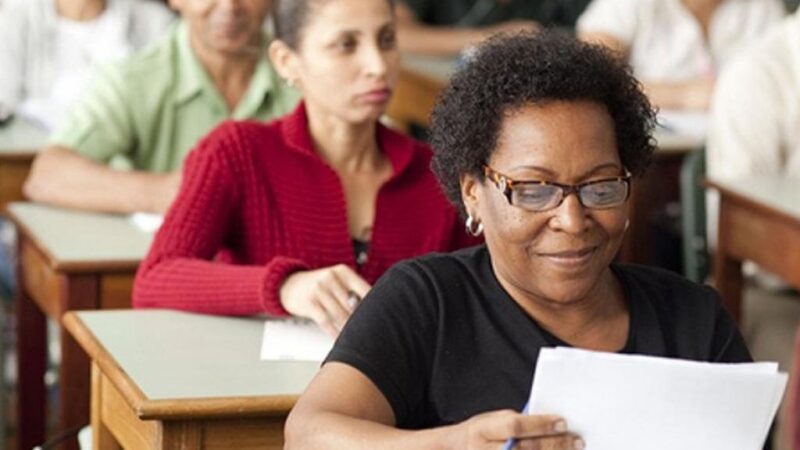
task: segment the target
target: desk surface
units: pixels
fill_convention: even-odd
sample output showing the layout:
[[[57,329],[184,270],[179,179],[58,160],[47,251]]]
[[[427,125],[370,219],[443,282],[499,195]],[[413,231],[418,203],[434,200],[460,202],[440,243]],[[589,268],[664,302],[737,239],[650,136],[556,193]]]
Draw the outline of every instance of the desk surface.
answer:
[[[128,216],[95,213],[63,209],[32,203],[18,202],[8,205],[9,216],[19,228],[20,232],[28,235],[48,257],[50,264],[55,270],[74,271],[89,269],[96,271],[101,268],[115,269],[134,269],[145,256],[154,235],[142,231],[131,223]]]
[[[22,119],[15,118],[8,124],[0,127],[0,158],[11,157],[29,157],[46,145],[48,135],[47,132],[37,127]]]
[[[708,177],[708,185],[713,188],[719,189],[730,195],[753,202],[796,220],[800,220],[800,177],[760,176],[737,179]]]
[[[403,54],[402,59],[403,70],[425,77],[441,84],[440,89],[444,88],[450,78],[457,68],[458,62],[457,58],[437,57],[425,56],[421,55]],[[701,148],[704,144],[704,139],[696,135],[686,134],[679,131],[670,131],[658,126],[654,132],[654,137],[658,144],[658,153],[684,153]],[[681,112],[669,111],[669,118],[677,118],[677,122],[692,122],[696,113],[686,114],[684,118]]]
[[[410,54],[403,53],[401,57],[402,65],[404,69],[424,75],[445,85],[456,69],[458,64],[458,59],[449,57],[440,57]]]
[[[220,414],[223,403],[234,412],[253,414],[273,410],[282,398],[291,400],[286,410],[309,383],[319,368],[319,363],[260,361],[259,354],[265,320],[257,318],[231,318],[200,315],[166,310],[116,310],[112,311],[91,311],[68,313],[65,325],[94,361],[117,364],[123,377],[127,378],[141,393],[140,413],[151,416],[175,414],[174,407],[178,404],[180,410],[211,408],[214,399],[218,400],[215,413]]]

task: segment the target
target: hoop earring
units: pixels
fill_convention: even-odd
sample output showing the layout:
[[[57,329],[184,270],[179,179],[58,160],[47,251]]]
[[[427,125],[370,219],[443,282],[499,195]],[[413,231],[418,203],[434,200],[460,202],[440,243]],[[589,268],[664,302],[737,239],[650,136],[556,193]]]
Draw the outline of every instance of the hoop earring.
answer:
[[[472,218],[474,217],[469,213],[465,222],[465,228],[467,233],[475,237],[480,236],[483,232],[483,224],[479,220]]]

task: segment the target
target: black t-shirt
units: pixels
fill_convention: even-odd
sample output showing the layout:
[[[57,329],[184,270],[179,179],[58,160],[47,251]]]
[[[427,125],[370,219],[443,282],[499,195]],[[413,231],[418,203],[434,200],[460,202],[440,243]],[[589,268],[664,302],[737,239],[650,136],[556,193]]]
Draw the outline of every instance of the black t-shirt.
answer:
[[[515,19],[525,19],[538,21],[541,25],[573,28],[577,19],[591,0],[510,0],[506,1],[490,0],[403,0],[421,22],[436,25],[466,26],[470,27],[491,25]]]
[[[479,413],[504,408],[521,409],[527,400],[540,348],[567,344],[542,329],[500,286],[492,271],[489,253],[484,245],[452,253],[432,255],[400,263],[389,270],[379,280],[348,322],[327,359],[351,365],[369,377],[392,405],[398,427],[413,429],[434,427],[463,421]],[[630,313],[630,333],[623,352],[714,362],[751,362],[751,357],[732,319],[723,308],[715,291],[663,270],[634,265],[613,265],[612,269],[623,286]]]

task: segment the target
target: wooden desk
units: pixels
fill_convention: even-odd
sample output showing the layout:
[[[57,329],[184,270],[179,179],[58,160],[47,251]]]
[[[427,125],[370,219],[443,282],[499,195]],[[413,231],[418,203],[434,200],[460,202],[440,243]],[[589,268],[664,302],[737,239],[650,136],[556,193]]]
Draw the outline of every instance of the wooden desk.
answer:
[[[9,202],[23,200],[21,187],[29,172],[31,164],[37,151],[46,145],[47,133],[43,130],[36,127],[21,119],[15,119],[7,125],[0,127],[0,213],[2,213]]]
[[[659,146],[652,165],[645,176],[635,181],[633,191],[629,202],[631,223],[620,251],[620,258],[626,262],[650,263],[653,259],[650,219],[657,210],[664,207],[667,203],[679,200],[679,177],[680,167],[685,155],[702,147],[704,143],[702,138],[684,135],[657,128],[654,136]],[[430,113],[439,94],[443,90],[456,67],[457,60],[449,58],[438,58],[404,54],[399,82],[386,114],[403,130],[408,131],[411,125],[428,126]]]
[[[793,178],[773,176],[769,177],[750,177],[739,180],[708,178],[706,185],[720,192],[720,203],[718,240],[714,263],[714,275],[717,287],[729,312],[741,323],[741,297],[743,282],[741,267],[743,261],[750,260],[780,277],[794,287],[800,289],[800,177]]]
[[[259,360],[264,320],[255,318],[225,318],[162,310],[68,312],[63,319],[64,325],[92,358],[91,418],[94,449],[281,449],[283,445],[283,426],[289,410],[320,367],[316,362],[271,362]]]
[[[18,374],[18,424],[19,448],[27,450],[45,440],[45,387],[43,381],[46,365],[46,317],[59,321],[64,312],[71,310],[120,308],[129,307],[133,278],[139,262],[145,255],[153,235],[142,232],[131,224],[126,217],[64,210],[30,203],[11,203],[7,213],[18,229],[17,354]],[[67,430],[89,422],[89,361],[84,353],[65,330],[60,330],[61,366],[59,382],[59,430]],[[76,448],[76,441],[72,440],[67,448]]]
[[[387,110],[387,114],[401,129],[408,131],[412,124],[427,127],[429,123],[429,115],[439,94],[443,90],[452,74],[456,68],[457,60],[453,58],[442,58],[403,54],[402,59],[401,73],[391,101]]]

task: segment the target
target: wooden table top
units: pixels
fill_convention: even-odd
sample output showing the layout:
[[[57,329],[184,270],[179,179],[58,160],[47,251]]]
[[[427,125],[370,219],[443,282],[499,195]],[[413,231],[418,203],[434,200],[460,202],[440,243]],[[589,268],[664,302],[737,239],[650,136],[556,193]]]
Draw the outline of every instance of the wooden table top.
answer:
[[[421,75],[432,82],[440,83],[439,89],[443,89],[448,82],[453,73],[457,70],[459,62],[457,58],[447,57],[439,57],[409,54],[402,54],[402,66],[403,70],[417,75]],[[658,126],[654,131],[654,137],[658,145],[658,153],[684,153],[702,148],[705,139],[695,134],[687,134],[680,131],[670,130]],[[668,111],[669,118],[674,119],[678,122],[693,122],[697,113],[686,113],[683,118],[681,112]]]
[[[0,159],[11,158],[29,158],[46,145],[47,141],[48,133],[44,130],[33,125],[23,119],[15,118],[9,123],[0,127]]]
[[[145,257],[153,238],[153,234],[142,231],[131,222],[129,216],[78,211],[25,202],[10,203],[7,209],[9,217],[19,227],[20,233],[24,233],[33,240],[48,258],[52,269],[67,272],[74,272],[110,270],[135,270],[141,260]]]
[[[236,318],[200,315],[168,310],[111,310],[67,313],[63,321],[65,326],[92,358],[123,393],[142,419],[193,416],[246,416],[287,413],[319,369],[319,363],[287,361],[260,361],[260,349],[264,326],[264,318]]]
[[[706,184],[710,187],[722,191],[727,195],[734,196],[742,200],[757,204],[796,221],[800,221],[800,177],[766,176],[753,176],[745,178],[730,178],[708,177]]]

